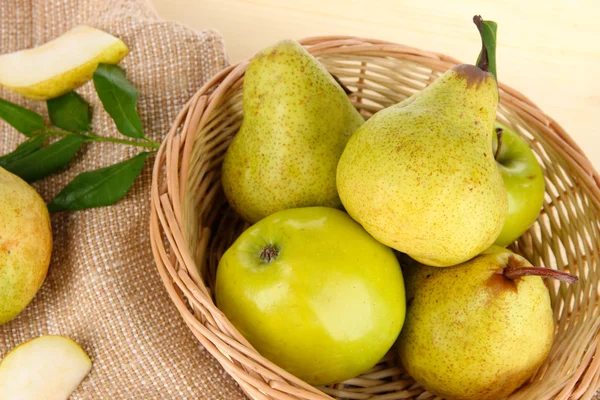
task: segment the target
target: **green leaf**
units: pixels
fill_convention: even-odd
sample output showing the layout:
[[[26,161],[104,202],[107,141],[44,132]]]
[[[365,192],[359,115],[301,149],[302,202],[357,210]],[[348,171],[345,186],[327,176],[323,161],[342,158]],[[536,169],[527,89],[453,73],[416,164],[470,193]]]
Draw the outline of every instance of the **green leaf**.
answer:
[[[496,62],[497,27],[497,23],[493,21],[486,21],[482,20],[480,25],[478,27],[482,40],[483,47],[477,59],[477,63],[478,65],[483,55],[484,48],[486,50],[488,70],[495,78],[497,82],[498,80]]]
[[[60,128],[71,131],[89,131],[90,113],[90,107],[82,97],[75,92],[71,91],[59,97],[48,100],[47,105],[49,116],[53,124]]]
[[[86,139],[78,135],[69,135],[60,140],[31,153],[7,165],[6,169],[28,182],[32,182],[41,179],[66,166]]]
[[[43,119],[40,115],[30,110],[4,100],[0,98],[0,117],[12,126],[18,131],[29,137],[34,132],[43,129],[45,126]]]
[[[72,211],[104,206],[111,205],[122,199],[127,193],[142,170],[144,163],[151,152],[143,152],[132,158],[123,162],[104,168],[92,171],[83,172],[74,178],[52,201],[48,206],[49,212]]]
[[[93,76],[94,84],[98,95],[105,109],[115,122],[118,129],[123,135],[134,138],[144,138],[143,128],[136,107],[138,96],[138,92],[132,84],[127,80],[123,71],[119,66],[100,63]]]
[[[41,148],[46,138],[44,135],[37,135],[28,139],[24,142],[19,145],[13,152],[7,154],[0,157],[0,166],[6,169],[10,170],[10,165],[16,161],[32,153]]]

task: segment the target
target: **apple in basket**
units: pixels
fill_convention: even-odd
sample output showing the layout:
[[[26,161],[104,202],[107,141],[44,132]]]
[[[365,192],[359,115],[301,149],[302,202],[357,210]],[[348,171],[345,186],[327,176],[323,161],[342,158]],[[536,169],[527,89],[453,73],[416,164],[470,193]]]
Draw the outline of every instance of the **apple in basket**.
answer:
[[[216,304],[240,332],[263,356],[289,372],[311,384],[320,385],[341,381],[357,376],[375,365],[393,345],[403,325],[405,314],[405,298],[403,278],[398,262],[392,250],[372,238],[361,226],[340,210],[323,207],[310,207],[280,211],[260,221],[245,231],[225,253],[219,263],[216,280]]]
[[[501,246],[506,246],[512,243],[526,231],[535,221],[538,217],[543,204],[545,189],[544,177],[543,172],[532,150],[524,139],[503,125],[496,123],[494,129],[494,153],[498,167],[508,194],[508,213],[501,232],[494,244]]]

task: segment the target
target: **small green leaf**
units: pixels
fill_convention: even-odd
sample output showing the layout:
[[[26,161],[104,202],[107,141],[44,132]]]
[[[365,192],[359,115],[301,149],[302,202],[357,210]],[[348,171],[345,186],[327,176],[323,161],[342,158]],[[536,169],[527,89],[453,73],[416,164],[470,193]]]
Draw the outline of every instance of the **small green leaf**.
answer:
[[[481,24],[477,26],[480,32],[483,47],[477,59],[477,63],[478,65],[483,55],[484,48],[488,56],[487,57],[488,70],[495,78],[498,82],[496,63],[497,28],[497,23],[493,21],[489,21],[481,20]]]
[[[12,126],[18,131],[29,137],[34,132],[43,129],[45,126],[43,119],[40,115],[30,110],[4,100],[0,98],[0,117]]]
[[[31,153],[7,165],[6,169],[28,182],[32,182],[41,179],[66,166],[86,139],[78,135],[69,135],[56,142]]]
[[[52,201],[48,206],[49,212],[72,211],[104,206],[111,205],[122,199],[131,188],[135,180],[140,173],[147,158],[151,153],[147,152],[143,152],[132,158],[123,162],[104,168],[96,170],[84,172],[75,177]]]
[[[136,107],[138,96],[138,92],[134,86],[127,80],[123,71],[119,66],[100,63],[93,76],[94,84],[98,95],[105,109],[115,122],[118,129],[123,135],[134,138],[144,138],[143,128]]]
[[[10,165],[16,161],[32,153],[41,148],[46,138],[44,135],[37,135],[28,139],[22,143],[12,152],[7,154],[0,157],[0,166],[6,169],[10,170]]]
[[[60,128],[71,131],[89,131],[90,113],[90,107],[82,97],[75,92],[71,91],[59,97],[48,100],[47,105],[49,116],[53,124]]]

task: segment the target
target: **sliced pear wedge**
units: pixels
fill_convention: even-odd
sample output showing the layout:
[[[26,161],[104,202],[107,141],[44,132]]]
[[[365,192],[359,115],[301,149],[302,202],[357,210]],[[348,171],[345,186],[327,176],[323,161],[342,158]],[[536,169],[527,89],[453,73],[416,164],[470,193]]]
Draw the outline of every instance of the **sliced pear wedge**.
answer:
[[[53,40],[35,48],[0,55],[0,84],[11,90],[31,99],[38,100],[45,100],[57,97],[80,86],[90,80],[99,63],[116,64],[130,51],[123,41],[101,30],[85,25],[76,27]]]
[[[4,359],[0,365],[0,400],[66,400],[90,371],[92,365],[90,359],[77,343],[68,338],[61,336],[48,335],[42,336],[22,344],[11,351]]]

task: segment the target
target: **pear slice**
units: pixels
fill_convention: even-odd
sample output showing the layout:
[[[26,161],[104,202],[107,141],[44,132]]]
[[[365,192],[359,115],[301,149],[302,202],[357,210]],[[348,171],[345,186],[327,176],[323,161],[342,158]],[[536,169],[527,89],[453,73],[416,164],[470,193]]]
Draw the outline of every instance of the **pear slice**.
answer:
[[[92,365],[90,359],[77,343],[68,338],[61,336],[48,335],[39,337],[20,345],[11,351],[4,359],[0,365],[0,400],[66,400],[90,371]]]
[[[11,90],[31,99],[38,100],[45,100],[57,97],[80,86],[90,80],[99,63],[117,64],[129,51],[125,43],[119,39],[101,30],[85,25],[76,27],[53,40],[35,48],[0,55],[0,84]]]

